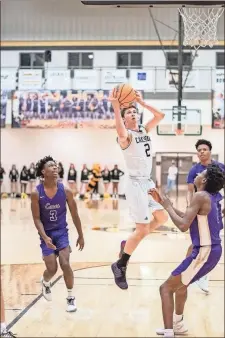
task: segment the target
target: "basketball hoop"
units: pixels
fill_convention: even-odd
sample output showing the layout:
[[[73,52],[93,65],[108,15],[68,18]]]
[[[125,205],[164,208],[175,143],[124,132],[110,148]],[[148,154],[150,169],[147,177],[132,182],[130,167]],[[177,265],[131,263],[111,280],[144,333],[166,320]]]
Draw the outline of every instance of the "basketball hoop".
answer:
[[[208,7],[206,6],[202,7],[183,7],[178,9],[183,19],[184,27],[184,43],[183,41],[184,46],[189,46],[193,47],[197,50],[200,47],[204,47],[208,46],[212,48],[217,42],[217,27],[218,21],[220,17],[224,11],[224,7]]]
[[[175,129],[175,132],[176,136],[180,136],[184,134],[184,130],[182,129]]]

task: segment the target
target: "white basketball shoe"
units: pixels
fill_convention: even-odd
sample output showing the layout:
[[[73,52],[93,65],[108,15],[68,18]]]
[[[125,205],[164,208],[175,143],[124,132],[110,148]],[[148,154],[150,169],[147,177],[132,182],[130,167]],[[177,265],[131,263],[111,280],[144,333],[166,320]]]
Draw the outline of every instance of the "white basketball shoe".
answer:
[[[186,335],[188,333],[188,329],[185,326],[184,320],[183,319],[179,321],[175,321],[173,322],[173,326],[174,334],[177,335]],[[157,329],[156,332],[157,335],[162,335],[163,337],[164,333],[164,329]]]
[[[76,312],[77,310],[76,302],[75,297],[68,297],[67,300],[67,310],[65,311],[70,312]]]
[[[45,282],[42,276],[41,280],[42,288],[42,293],[44,297],[47,301],[52,301],[51,285],[51,282]]]

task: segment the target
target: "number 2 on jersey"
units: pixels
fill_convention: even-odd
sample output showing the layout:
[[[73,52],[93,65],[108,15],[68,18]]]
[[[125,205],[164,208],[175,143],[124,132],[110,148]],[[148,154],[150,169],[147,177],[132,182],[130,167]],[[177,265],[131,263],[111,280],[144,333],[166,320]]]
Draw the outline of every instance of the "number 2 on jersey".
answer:
[[[149,143],[145,143],[147,144],[144,144],[146,156],[149,157],[150,157],[150,147]]]
[[[57,221],[57,211],[55,210],[51,210],[50,213],[50,221]]]

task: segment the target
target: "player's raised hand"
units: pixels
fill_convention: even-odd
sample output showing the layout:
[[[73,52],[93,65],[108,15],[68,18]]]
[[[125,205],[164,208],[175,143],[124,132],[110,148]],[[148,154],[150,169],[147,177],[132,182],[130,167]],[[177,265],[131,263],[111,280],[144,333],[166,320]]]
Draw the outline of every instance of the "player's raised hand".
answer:
[[[142,105],[144,104],[144,103],[141,93],[139,91],[135,90],[136,96],[136,102],[137,102]]]
[[[52,239],[49,237],[48,236],[45,240],[46,246],[50,249],[56,250],[56,246],[52,243]]]
[[[162,195],[155,189],[151,189],[147,192],[154,198],[154,200],[162,205],[165,209],[169,206],[173,204],[172,203],[167,196],[163,195]]]
[[[79,246],[79,249],[77,250],[82,251],[84,247],[84,240],[83,236],[79,236],[77,240],[76,247]]]
[[[154,188],[152,190],[151,188],[148,192],[149,196],[150,194],[156,202],[161,203],[162,199],[162,198],[159,192]]]
[[[115,95],[115,89],[112,91],[111,92],[108,98],[108,99],[111,103],[113,107],[114,110],[120,110],[120,104],[117,97]]]

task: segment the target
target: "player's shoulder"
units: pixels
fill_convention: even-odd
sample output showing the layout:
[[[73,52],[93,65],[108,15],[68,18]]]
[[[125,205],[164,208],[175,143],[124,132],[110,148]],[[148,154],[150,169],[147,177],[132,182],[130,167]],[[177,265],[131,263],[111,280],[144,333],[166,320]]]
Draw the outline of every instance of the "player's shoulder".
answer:
[[[225,165],[223,163],[213,160],[212,163],[220,167],[221,170],[225,171]]]
[[[72,195],[73,197],[73,193],[71,189],[70,188],[63,185],[63,187],[65,194],[67,198],[71,196]]]
[[[64,191],[66,194],[68,190],[71,190],[66,186],[63,184],[65,183],[59,182],[57,184],[58,189]]]
[[[40,188],[40,184],[33,188],[32,192],[31,190],[31,194],[30,197],[31,195],[31,200],[34,200],[39,199]]]
[[[203,204],[204,203],[210,201],[210,195],[205,191],[199,191],[195,193],[193,199],[193,203]]]

